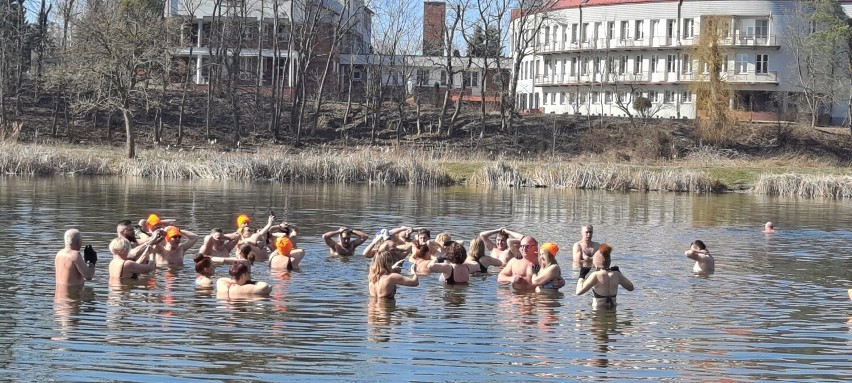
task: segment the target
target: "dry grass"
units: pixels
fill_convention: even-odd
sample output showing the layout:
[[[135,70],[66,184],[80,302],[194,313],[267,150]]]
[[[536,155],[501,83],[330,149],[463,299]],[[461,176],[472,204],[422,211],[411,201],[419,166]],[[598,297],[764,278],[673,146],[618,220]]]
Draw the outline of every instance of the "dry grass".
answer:
[[[484,168],[472,179],[470,183],[491,186],[543,186],[563,188],[599,189],[624,191],[633,190],[654,191],[713,192],[715,183],[706,172],[679,168],[640,168],[620,165],[600,164],[542,163],[529,166],[529,170],[524,170],[517,165],[508,164],[504,162],[498,162]]]
[[[10,142],[1,142],[0,147],[0,173],[7,174],[38,176],[61,174],[106,175],[114,173],[109,167],[110,161],[91,150],[67,149],[59,147],[53,147],[34,145],[27,145]]]
[[[852,177],[848,176],[822,175],[776,174],[762,174],[759,178],[752,190],[756,193],[775,196],[796,197],[805,197],[812,198],[816,197],[833,198],[852,198]]]

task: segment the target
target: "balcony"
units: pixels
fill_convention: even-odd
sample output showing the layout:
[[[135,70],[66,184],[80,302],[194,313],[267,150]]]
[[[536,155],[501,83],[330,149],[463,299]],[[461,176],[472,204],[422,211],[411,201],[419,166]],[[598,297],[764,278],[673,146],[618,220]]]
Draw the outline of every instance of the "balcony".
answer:
[[[761,84],[778,84],[778,76],[776,71],[771,71],[764,73],[756,73],[752,72],[742,73],[737,73],[734,71],[721,72],[721,79],[724,81],[734,83]],[[709,74],[705,73],[696,73],[685,73],[681,74],[681,81],[709,81]]]

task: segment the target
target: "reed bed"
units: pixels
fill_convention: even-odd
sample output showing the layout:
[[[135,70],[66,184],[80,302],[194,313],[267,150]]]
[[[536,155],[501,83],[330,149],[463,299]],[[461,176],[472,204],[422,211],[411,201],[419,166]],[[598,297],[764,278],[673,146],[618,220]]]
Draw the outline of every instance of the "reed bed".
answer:
[[[39,176],[61,174],[106,175],[113,173],[108,159],[90,150],[66,150],[61,148],[35,145],[25,145],[12,142],[0,142],[0,174],[6,174]]]
[[[820,198],[834,198],[839,199],[852,198],[852,176],[818,175],[777,174],[762,174],[752,189],[752,192],[774,196]]]
[[[655,191],[696,192],[702,193],[714,191],[714,182],[706,172],[700,171],[674,168],[660,169],[650,169],[611,165],[556,163],[544,163],[533,166],[527,171],[523,171],[516,167],[499,161],[493,165],[486,167],[470,182],[490,186],[544,186],[561,188],[600,189],[625,191],[632,190]]]
[[[256,153],[161,153],[154,155],[142,155],[136,159],[122,161],[119,166],[119,174],[156,178],[183,178],[251,180],[294,181],[319,181],[339,183],[354,183],[358,182],[433,185],[445,185],[453,183],[451,178],[425,156],[412,154],[407,156],[389,155],[379,150],[356,150],[343,152],[330,150],[293,153],[267,149]]]

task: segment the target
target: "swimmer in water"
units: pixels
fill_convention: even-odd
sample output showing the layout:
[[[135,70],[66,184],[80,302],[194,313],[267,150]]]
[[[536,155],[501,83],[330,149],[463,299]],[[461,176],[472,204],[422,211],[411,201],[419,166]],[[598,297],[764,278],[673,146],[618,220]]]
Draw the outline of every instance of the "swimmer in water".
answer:
[[[685,252],[685,256],[690,259],[695,261],[693,269],[693,273],[701,275],[708,275],[715,272],[715,260],[710,254],[709,250],[707,250],[706,246],[701,240],[696,240],[691,244],[690,249]]]
[[[614,308],[616,305],[616,298],[619,285],[623,287],[628,291],[633,291],[634,287],[631,281],[624,276],[620,271],[618,267],[611,267],[611,247],[605,243],[600,245],[599,249],[593,257],[593,264],[596,270],[590,273],[591,268],[585,267],[581,268],[580,274],[576,288],[576,294],[581,295],[591,290],[593,294],[593,308]]]
[[[572,250],[573,260],[572,267],[575,269],[582,267],[591,267],[594,254],[598,251],[600,244],[592,240],[593,232],[593,227],[590,223],[581,227],[581,240],[574,244]]]
[[[368,280],[368,286],[371,297],[378,298],[394,299],[397,286],[405,286],[414,287],[419,285],[419,279],[414,269],[416,265],[412,265],[411,269],[412,277],[402,276],[400,268],[404,260],[402,260],[394,264],[393,257],[389,251],[379,251],[375,255],[370,266]]]
[[[765,223],[763,233],[768,234],[772,234],[776,232],[775,228],[774,230],[774,225],[771,221]]]
[[[265,282],[257,282],[251,280],[248,266],[244,263],[236,263],[231,266],[229,272],[230,278],[225,277],[218,279],[216,284],[217,296],[227,298],[246,296],[252,296],[259,295],[268,296],[273,288]]]

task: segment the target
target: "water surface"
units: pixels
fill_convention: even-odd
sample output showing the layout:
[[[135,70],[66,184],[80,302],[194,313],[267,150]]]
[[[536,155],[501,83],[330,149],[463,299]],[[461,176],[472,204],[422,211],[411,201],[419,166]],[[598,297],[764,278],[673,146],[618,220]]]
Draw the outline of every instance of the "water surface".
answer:
[[[116,178],[55,178],[0,178],[0,214],[5,221],[0,233],[0,257],[6,266],[0,285],[0,380],[37,381],[671,381],[846,381],[852,372],[852,307],[845,290],[852,287],[850,260],[852,205],[847,201],[782,199],[743,194],[703,195],[536,189],[433,188],[143,180]],[[370,232],[402,223],[451,232],[454,239],[470,239],[480,231],[506,226],[561,246],[558,256],[570,283],[562,294],[519,294],[496,284],[496,274],[474,278],[469,286],[443,286],[435,276],[422,278],[419,288],[400,288],[395,302],[370,303],[366,287],[367,259],[330,257],[319,236],[344,224]],[[179,219],[183,227],[204,235],[213,227],[233,228],[237,213],[250,213],[260,224],[270,209],[299,226],[307,254],[300,273],[277,274],[262,265],[254,268],[253,277],[273,284],[272,297],[251,301],[226,301],[191,286],[195,275],[188,258],[184,270],[161,270],[152,278],[114,290],[107,287],[108,244],[120,219],[145,217],[150,212]],[[634,292],[620,291],[617,311],[592,311],[588,296],[573,296],[576,271],[570,271],[570,244],[578,239],[581,224],[595,223],[595,239],[613,244],[614,263],[637,285]],[[52,264],[65,229],[79,227],[86,241],[100,251],[96,275],[84,290],[55,298]],[[716,274],[708,278],[691,276],[692,263],[682,255],[693,239],[703,239],[717,259]],[[765,220],[774,220],[781,231],[768,236],[759,232]]]

